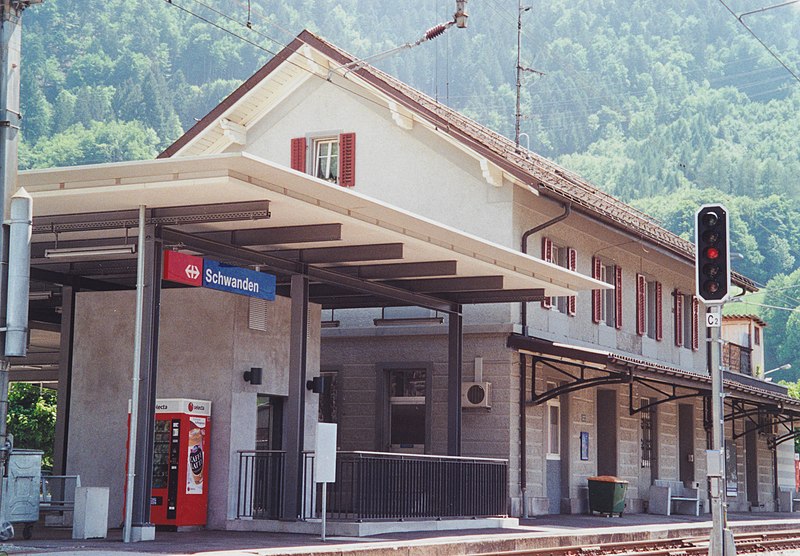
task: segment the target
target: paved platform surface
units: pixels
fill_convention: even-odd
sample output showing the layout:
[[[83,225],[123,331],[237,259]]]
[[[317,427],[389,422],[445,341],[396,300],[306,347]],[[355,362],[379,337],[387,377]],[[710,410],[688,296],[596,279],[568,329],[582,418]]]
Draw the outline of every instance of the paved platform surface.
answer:
[[[120,529],[111,530],[107,539],[71,540],[71,530],[48,528],[37,525],[30,540],[15,539],[0,545],[0,549],[10,554],[36,554],[42,556],[69,556],[81,554],[112,556],[130,556],[141,555],[264,556],[302,554],[327,555],[355,553],[361,556],[421,556],[487,554],[502,550],[593,544],[655,538],[707,536],[711,525],[710,516],[655,516],[643,514],[627,514],[612,518],[583,515],[549,516],[522,520],[518,528],[490,530],[468,530],[469,521],[465,519],[463,531],[400,533],[365,538],[333,537],[323,544],[318,536],[310,535],[223,531],[157,532],[155,541],[124,545]],[[745,513],[729,515],[729,523],[734,533],[773,530],[800,530],[800,518],[784,513]]]

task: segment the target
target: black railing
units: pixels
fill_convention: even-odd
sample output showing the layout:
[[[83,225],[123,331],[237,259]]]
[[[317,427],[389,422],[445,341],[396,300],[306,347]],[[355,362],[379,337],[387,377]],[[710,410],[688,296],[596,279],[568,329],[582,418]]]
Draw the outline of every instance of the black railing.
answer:
[[[729,371],[753,376],[753,372],[751,360],[751,355],[752,349],[748,347],[739,345],[731,342],[727,342],[723,345],[722,354],[722,366],[727,368]]]
[[[237,505],[237,517],[241,517],[260,519],[280,519],[280,508],[282,497],[285,452],[270,450],[239,451],[239,485]]]
[[[331,519],[360,521],[367,520],[425,518],[507,516],[508,491],[507,460],[496,459],[414,455],[371,452],[338,452],[337,458],[336,482],[327,486],[327,517]],[[312,497],[306,489],[304,504],[317,507],[315,512],[304,511],[304,516],[319,515],[319,491],[319,487],[310,480],[304,480],[305,489],[314,488]],[[313,472],[313,454],[307,454],[304,469],[307,475]]]

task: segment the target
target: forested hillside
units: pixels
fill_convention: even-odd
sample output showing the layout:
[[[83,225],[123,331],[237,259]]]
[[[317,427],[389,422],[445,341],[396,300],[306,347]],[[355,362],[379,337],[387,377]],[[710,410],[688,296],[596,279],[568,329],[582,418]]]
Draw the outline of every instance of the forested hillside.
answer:
[[[522,102],[522,131],[528,135],[531,149],[555,159],[611,193],[639,205],[675,232],[688,235],[694,210],[699,202],[724,199],[735,213],[735,249],[744,256],[734,266],[761,283],[794,271],[800,262],[799,200],[800,184],[800,84],[715,0],[555,0],[534,3],[523,15],[523,65],[545,73],[541,76],[526,72]],[[23,83],[24,140],[20,163],[29,168],[153,157],[306,27],[359,56],[368,56],[418,38],[428,28],[452,17],[453,0],[390,1],[384,0],[154,0],[48,0],[24,12]],[[470,0],[468,30],[452,29],[439,38],[381,61],[376,65],[502,133],[513,137],[517,0]],[[747,16],[747,22],[796,72],[800,74],[800,10],[797,4]],[[750,0],[727,2],[737,14],[769,5]],[[785,363],[788,351],[769,351],[768,366]],[[800,301],[782,296],[775,306],[797,309]],[[777,324],[767,336],[782,339],[785,325]],[[764,316],[795,315],[779,308]],[[800,315],[796,333],[800,345]]]

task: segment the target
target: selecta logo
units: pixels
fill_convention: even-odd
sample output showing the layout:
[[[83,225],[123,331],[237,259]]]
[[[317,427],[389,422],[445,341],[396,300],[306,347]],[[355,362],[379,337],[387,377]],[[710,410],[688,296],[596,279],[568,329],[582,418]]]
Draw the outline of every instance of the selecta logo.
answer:
[[[188,405],[188,411],[191,412],[194,410],[194,406],[192,402],[189,402]]]

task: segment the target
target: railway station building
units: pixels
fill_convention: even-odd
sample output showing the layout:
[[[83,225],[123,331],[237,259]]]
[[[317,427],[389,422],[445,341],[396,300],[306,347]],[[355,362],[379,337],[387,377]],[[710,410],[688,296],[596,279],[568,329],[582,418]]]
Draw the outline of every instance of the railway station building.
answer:
[[[304,519],[315,515],[311,458],[317,421],[337,423],[342,484],[331,491],[331,516],[355,520],[586,513],[588,477],[608,474],[628,482],[626,512],[651,512],[650,491],[657,481],[673,481],[698,490],[702,509],[707,510],[705,450],[710,447],[710,389],[704,307],[693,294],[693,246],[641,213],[570,172],[354,57],[306,30],[153,161],[23,173],[19,181],[33,196],[35,206],[33,276],[42,292],[59,284],[59,460],[60,469],[122,493],[128,375],[133,357],[134,258],[58,261],[44,256],[45,249],[119,244],[136,225],[133,208],[146,205],[153,301],[144,321],[152,327],[142,365],[155,369],[150,397],[211,399],[213,408],[208,527],[252,529],[274,519]],[[776,510],[779,489],[794,486],[793,425],[800,403],[763,376],[762,327],[756,318],[755,327],[740,327],[724,375],[729,505],[736,510]],[[277,297],[270,303],[204,289],[160,285],[160,250],[207,256],[277,274]],[[241,374],[251,368],[263,369],[263,382],[251,385]],[[732,281],[745,293],[757,288],[747,277],[735,274]],[[40,320],[51,320],[55,306],[44,300]]]

